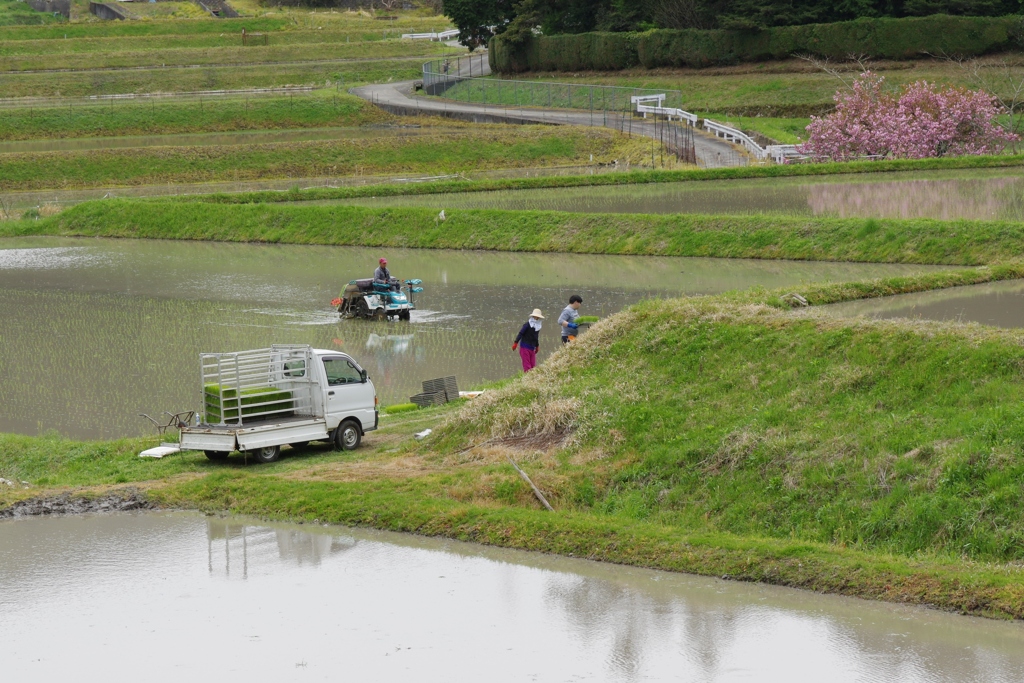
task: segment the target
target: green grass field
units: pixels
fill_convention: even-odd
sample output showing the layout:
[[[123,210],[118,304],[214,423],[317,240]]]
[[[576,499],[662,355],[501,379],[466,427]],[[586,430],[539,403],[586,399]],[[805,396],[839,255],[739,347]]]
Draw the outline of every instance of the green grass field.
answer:
[[[389,136],[362,139],[193,147],[157,147],[71,152],[50,152],[0,155],[0,172],[7,190],[141,185],[174,182],[232,181],[261,179],[398,174],[442,174],[485,169],[537,167],[587,164],[592,154],[595,161],[640,157],[649,152],[649,146],[608,129],[561,129],[543,126],[491,126],[468,127],[464,131],[404,138]]]
[[[214,90],[231,90],[302,85],[319,86],[341,84],[346,88],[363,83],[412,79],[421,74],[421,57],[339,62],[304,62],[281,65],[179,67],[48,73],[14,73],[0,74],[0,90],[11,97],[76,97],[130,93],[166,93]]]
[[[68,57],[95,54],[117,53],[129,50],[135,52],[169,50],[239,48],[243,47],[240,26],[216,32],[185,34],[163,34],[130,36],[130,41],[125,40],[126,36],[93,36],[64,39],[62,35],[55,38],[5,40],[0,46],[0,57],[33,56],[39,55]],[[267,31],[268,46],[261,43],[250,45],[256,53],[268,47],[327,44],[336,46],[367,42],[383,45],[417,46],[421,49],[430,49],[430,45],[420,41],[415,42],[396,39],[395,29],[391,29],[385,41],[385,33],[354,30],[310,30],[285,27],[285,30]],[[4,37],[4,31],[0,30],[0,36]],[[257,31],[247,27],[248,31]]]
[[[312,93],[298,93],[291,95],[190,99],[111,100],[66,106],[23,107],[7,109],[0,121],[0,140],[12,140],[125,136],[272,129],[289,129],[358,126],[387,122],[395,118],[363,100],[331,88]]]
[[[65,20],[61,17],[44,12],[35,11],[26,3],[15,0],[0,0],[0,36],[3,36],[5,27],[18,27],[42,25],[65,24]],[[18,30],[13,28],[12,32]]]
[[[237,19],[155,17],[140,20],[101,22],[87,12],[87,2],[74,2],[72,22],[58,25],[0,26],[0,79],[0,92],[6,97],[49,96],[83,96],[126,93],[171,92],[338,83],[351,84],[413,78],[420,73],[420,62],[453,50],[432,42],[399,40],[402,33],[449,29],[449,21],[420,10],[398,12],[398,21],[379,21],[370,12],[345,12],[296,8],[267,8],[243,2],[238,9],[248,16]],[[267,35],[267,44],[242,45],[241,29]],[[162,2],[152,8],[133,5],[138,11],[161,8]]]
[[[422,61],[438,57],[447,48],[430,41],[398,41],[354,42],[319,40],[303,43],[260,45],[243,47],[237,37],[233,36],[232,44],[215,47],[184,47],[160,48],[121,43],[120,49],[109,51],[96,51],[68,54],[20,54],[0,56],[0,71],[9,72],[66,68],[86,70],[91,69],[134,68],[149,66],[246,65],[265,63],[340,60],[347,59],[375,60],[400,57],[422,57]]]

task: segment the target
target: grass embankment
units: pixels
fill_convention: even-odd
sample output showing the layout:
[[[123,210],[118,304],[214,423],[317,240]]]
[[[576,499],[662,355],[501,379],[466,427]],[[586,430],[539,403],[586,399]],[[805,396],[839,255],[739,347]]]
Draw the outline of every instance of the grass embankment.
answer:
[[[595,161],[638,158],[650,153],[648,144],[607,129],[491,125],[470,127],[458,132],[402,138],[395,136],[323,141],[192,147],[157,147],[69,152],[9,154],[0,156],[0,174],[7,190],[142,185],[169,182],[235,181],[261,179],[395,174],[399,173],[436,174],[473,170],[587,164],[592,154]]]
[[[288,12],[282,16],[220,20],[216,19],[63,24],[59,27],[0,27],[0,91],[5,97],[98,95],[128,93],[169,92],[319,84],[343,82],[348,84],[417,77],[422,60],[445,49],[434,42],[394,40],[402,30],[423,31],[448,22],[444,18],[413,16],[403,13],[396,27],[356,13]],[[241,46],[241,28],[270,35],[268,45]],[[21,70],[58,70],[54,72],[17,73]]]
[[[16,0],[0,0],[0,27],[15,26],[41,25],[62,23],[66,21],[63,17],[56,17],[50,13],[34,11],[27,3]]]
[[[1024,351],[1019,333],[962,325],[836,320],[786,308],[778,294],[753,291],[718,297],[645,302],[601,322],[537,370],[471,402],[457,413],[443,410],[396,414],[353,455],[314,449],[268,467],[244,467],[240,457],[222,466],[193,453],[154,462],[139,461],[134,452],[149,441],[94,444],[0,435],[0,476],[32,482],[34,489],[0,492],[2,502],[79,486],[139,483],[151,499],[190,508],[393,529],[649,567],[716,575],[937,607],[988,616],[1023,618],[1024,462],[1019,444],[1024,433]],[[877,282],[803,287],[800,292],[814,303],[996,278],[1024,276],[1024,268],[999,267]],[[544,512],[504,458],[514,457],[545,492],[557,512]],[[436,432],[426,443],[412,441],[411,434],[429,424]]]
[[[267,33],[267,46],[253,38],[253,44],[246,47],[258,52],[269,46],[301,45],[375,43],[423,47],[424,41],[403,41],[398,37],[400,29],[389,26],[384,31],[330,28],[326,30],[308,29],[286,26],[281,29],[260,31],[252,22],[261,20],[247,19],[226,30],[220,23],[220,31],[201,33],[163,33],[131,36],[128,42],[123,35],[86,35],[64,38],[64,34],[41,36],[37,38],[22,35],[22,40],[7,39],[6,31],[0,30],[0,57],[43,55],[71,57],[96,53],[115,53],[129,50],[137,52],[176,49],[243,48],[241,32],[243,26],[250,32]],[[186,28],[196,22],[178,23]],[[163,2],[147,4],[169,4]],[[76,61],[73,66],[80,68]]]
[[[575,176],[544,176],[540,177],[474,180],[447,180],[404,185],[389,184],[334,188],[314,188],[284,192],[274,191],[261,191],[234,193],[219,193],[183,198],[188,201],[200,201],[235,204],[274,202],[337,200],[356,198],[506,190],[702,181],[856,174],[1019,167],[1024,164],[1024,155],[1007,155],[911,160],[732,167],[713,169],[649,170]]]
[[[330,89],[291,95],[193,99],[114,100],[68,106],[25,107],[6,109],[0,121],[0,140],[13,140],[146,135],[253,130],[361,126],[395,120],[393,116],[357,97]]]
[[[442,54],[446,47],[431,41],[387,41],[347,43],[343,40],[339,42],[253,46],[236,45],[217,47],[187,48],[149,48],[145,46],[121,45],[119,50],[106,52],[85,52],[77,54],[18,54],[0,57],[0,71],[10,72],[61,68],[82,70],[163,66],[228,65],[357,59],[383,59],[401,57],[423,57],[424,61]]]
[[[345,89],[355,84],[414,79],[421,74],[422,57],[407,57],[379,60],[315,61],[276,65],[212,65],[197,67],[154,67],[91,71],[74,71],[50,73],[0,73],[0,91],[8,97],[73,97],[133,93],[168,93],[276,87],[292,85],[322,86],[342,83]]]
[[[171,200],[108,200],[86,202],[44,220],[0,223],[0,233],[6,236],[36,234],[253,242],[519,251],[816,260],[963,265],[977,265],[1017,259],[1024,253],[1024,223],[990,221],[945,221],[922,219],[838,219],[817,217],[696,215],[586,214],[490,210],[452,210],[441,223],[433,209],[267,204],[231,205]]]

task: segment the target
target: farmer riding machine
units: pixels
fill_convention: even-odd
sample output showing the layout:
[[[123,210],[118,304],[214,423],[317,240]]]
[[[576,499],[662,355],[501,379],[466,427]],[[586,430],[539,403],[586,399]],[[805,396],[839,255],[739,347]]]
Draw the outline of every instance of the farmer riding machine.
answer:
[[[423,288],[418,286],[423,282],[418,279],[407,280],[403,283],[396,278],[391,278],[387,283],[366,279],[353,280],[349,282],[341,296],[333,301],[343,318],[361,318],[379,320],[398,318],[407,322],[410,318],[410,312],[415,309],[413,295],[422,292]]]

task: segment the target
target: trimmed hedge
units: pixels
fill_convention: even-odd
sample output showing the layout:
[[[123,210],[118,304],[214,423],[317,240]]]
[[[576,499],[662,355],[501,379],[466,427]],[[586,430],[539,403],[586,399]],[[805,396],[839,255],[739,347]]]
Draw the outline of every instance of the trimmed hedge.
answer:
[[[971,17],[935,15],[930,17],[863,19],[839,23],[775,27],[757,31],[721,30],[654,30],[642,33],[588,33],[534,37],[527,45],[517,49],[510,48],[499,35],[490,41],[489,61],[494,72],[614,70],[636,67],[701,67],[788,58],[797,52],[843,60],[852,54],[865,54],[877,59],[913,59],[925,54],[972,56],[1019,47],[1024,30],[1024,17],[1016,15],[1001,17]]]

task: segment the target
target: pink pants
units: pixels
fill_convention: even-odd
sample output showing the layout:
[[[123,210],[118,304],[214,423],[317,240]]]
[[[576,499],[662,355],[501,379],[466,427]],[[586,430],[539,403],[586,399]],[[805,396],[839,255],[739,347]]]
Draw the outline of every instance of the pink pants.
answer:
[[[528,348],[524,346],[520,346],[519,351],[521,358],[524,372],[527,372],[536,367],[536,349]]]

